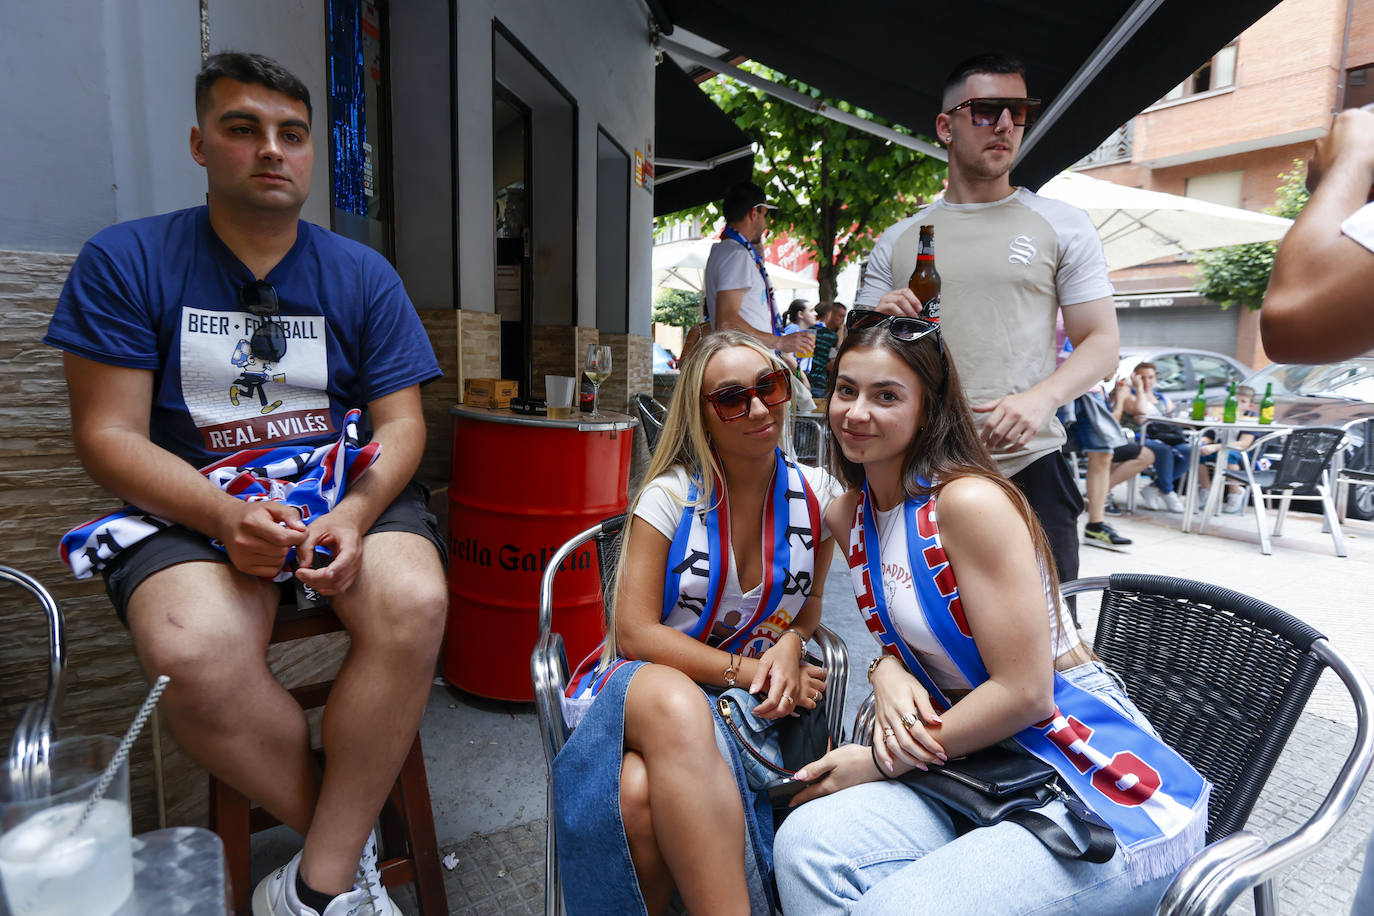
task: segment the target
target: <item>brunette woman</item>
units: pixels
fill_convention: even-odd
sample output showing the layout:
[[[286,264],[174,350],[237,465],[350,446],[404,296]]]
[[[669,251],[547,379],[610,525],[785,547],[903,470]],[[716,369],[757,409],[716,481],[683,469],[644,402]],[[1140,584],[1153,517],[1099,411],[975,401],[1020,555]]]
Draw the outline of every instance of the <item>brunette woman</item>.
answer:
[[[1094,659],[1063,619],[1053,565],[1045,538],[1020,491],[997,471],[977,435],[956,373],[933,322],[852,311],[828,410],[840,480],[852,490],[832,504],[828,517],[851,566],[859,608],[884,650],[870,670],[876,704],[872,746],[844,745],[802,769],[797,778],[814,780],[780,830],[775,848],[782,905],[787,913],[908,913],[1152,912],[1173,872],[1203,843],[1208,784],[1155,735],[1110,671]],[[1060,858],[1020,825],[1009,821],[960,833],[946,809],[893,778],[911,769],[932,767],[1007,740],[1057,769],[1060,780],[1113,829],[1119,848],[1102,865]],[[1083,848],[1086,832],[1059,800],[1041,809]]]
[[[726,331],[709,335],[687,358],[624,542],[604,647],[580,665],[565,698],[565,711],[575,730],[553,766],[559,852],[566,902],[571,913],[663,912],[676,888],[691,913],[766,913],[771,905],[771,809],[749,789],[739,753],[719,727],[708,696],[736,685],[765,696],[753,713],[767,721],[817,707],[825,689],[825,671],[800,662],[801,649],[820,621],[822,584],[834,547],[823,521],[835,484],[825,471],[797,466],[779,448],[792,388],[784,365],[747,335]]]

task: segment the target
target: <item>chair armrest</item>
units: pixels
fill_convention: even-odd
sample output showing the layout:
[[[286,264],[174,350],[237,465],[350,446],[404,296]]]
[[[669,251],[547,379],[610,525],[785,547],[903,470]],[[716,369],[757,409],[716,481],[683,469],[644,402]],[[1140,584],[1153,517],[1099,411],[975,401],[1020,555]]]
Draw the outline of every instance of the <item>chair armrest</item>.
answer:
[[[566,652],[561,634],[547,632],[540,634],[531,655],[530,666],[534,698],[541,739],[546,755],[547,773],[552,774],[553,760],[571,735],[562,710],[561,694],[569,676]]]
[[[844,742],[843,719],[847,688],[849,664],[847,647],[840,637],[824,625],[818,625],[812,637],[821,654],[822,664],[827,673],[827,728],[833,743],[837,746]]]
[[[1218,852],[1211,851],[1245,833],[1241,832],[1203,850],[1180,872],[1166,893],[1158,912],[1168,914],[1223,914],[1244,891],[1264,882],[1310,855],[1321,843],[1325,842],[1348,812],[1374,761],[1374,735],[1371,731],[1371,704],[1374,694],[1360,672],[1324,639],[1314,640],[1310,649],[1338,675],[1349,691],[1356,709],[1357,729],[1354,744],[1332,786],[1311,818],[1294,832],[1270,845],[1233,843]]]

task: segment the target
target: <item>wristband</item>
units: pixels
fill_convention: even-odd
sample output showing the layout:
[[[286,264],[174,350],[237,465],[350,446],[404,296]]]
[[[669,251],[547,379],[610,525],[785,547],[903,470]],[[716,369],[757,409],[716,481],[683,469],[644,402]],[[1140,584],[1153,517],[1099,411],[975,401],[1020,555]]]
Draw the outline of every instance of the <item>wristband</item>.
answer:
[[[887,779],[893,778],[893,776],[885,771],[881,765],[876,755],[876,744],[871,746],[871,754],[874,765],[882,778]]]

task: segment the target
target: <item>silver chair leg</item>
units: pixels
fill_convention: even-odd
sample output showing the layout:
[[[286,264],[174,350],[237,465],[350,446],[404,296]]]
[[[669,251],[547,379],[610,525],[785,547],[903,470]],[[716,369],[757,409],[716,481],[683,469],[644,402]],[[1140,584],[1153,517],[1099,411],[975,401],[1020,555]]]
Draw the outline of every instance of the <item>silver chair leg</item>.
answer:
[[[1271,879],[1253,887],[1255,916],[1276,916],[1278,911],[1273,879]]]
[[[1285,489],[1282,494],[1275,525],[1273,532],[1273,536],[1282,536],[1282,532],[1291,502],[1293,493],[1292,489]]]
[[[1343,523],[1347,520],[1349,497],[1349,481],[1338,476],[1337,478],[1335,495],[1337,515],[1338,520]]]
[[[1347,553],[1343,540],[1343,535],[1337,515],[1329,490],[1325,484],[1318,484],[1316,488],[1321,498],[1323,513],[1326,524],[1329,528],[1336,554],[1340,557],[1346,557]]]
[[[547,785],[546,827],[545,894],[545,905],[544,909],[546,916],[563,916],[561,885],[556,851],[555,814],[552,784],[550,780]]]

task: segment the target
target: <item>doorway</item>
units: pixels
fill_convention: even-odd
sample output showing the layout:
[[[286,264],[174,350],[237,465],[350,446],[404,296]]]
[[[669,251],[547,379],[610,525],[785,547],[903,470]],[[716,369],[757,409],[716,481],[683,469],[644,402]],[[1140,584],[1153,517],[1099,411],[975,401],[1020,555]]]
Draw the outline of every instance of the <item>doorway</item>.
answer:
[[[530,110],[500,84],[495,87],[493,102],[493,169],[496,260],[495,309],[500,321],[500,377],[521,381],[523,393],[529,393],[531,297],[530,149]]]

